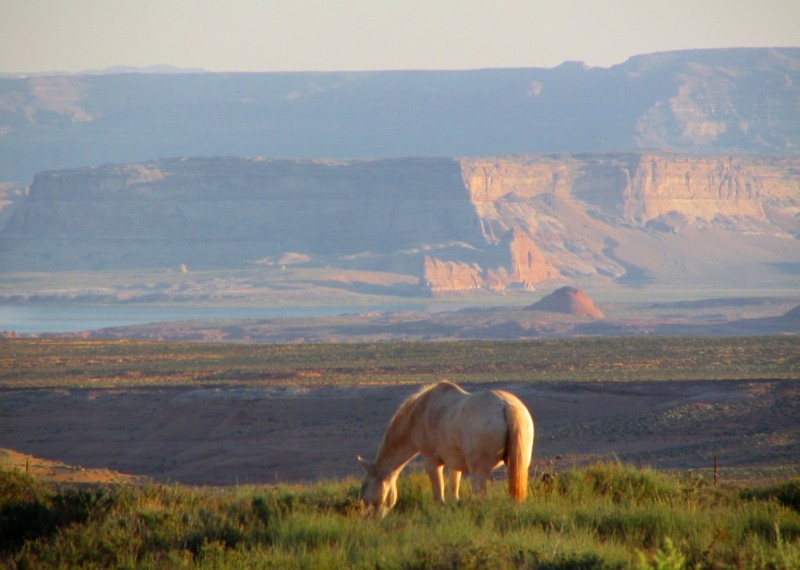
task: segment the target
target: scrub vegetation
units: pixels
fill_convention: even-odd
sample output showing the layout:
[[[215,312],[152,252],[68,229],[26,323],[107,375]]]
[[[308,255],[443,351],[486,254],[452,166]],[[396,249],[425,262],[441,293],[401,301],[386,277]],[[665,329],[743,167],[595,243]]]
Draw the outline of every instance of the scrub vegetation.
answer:
[[[548,340],[293,344],[227,344],[179,343],[117,340],[34,339],[8,339],[0,341],[0,387],[62,387],[183,386],[346,385],[364,385],[435,382],[445,378],[458,382],[515,382],[693,380],[752,380],[800,379],[800,336],[766,336],[762,337],[602,337]]]
[[[191,487],[172,485],[62,487],[41,483],[19,471],[0,472],[0,561],[5,567],[28,568],[527,568],[567,569],[622,568],[797,568],[800,563],[800,479],[758,489],[714,486],[701,477],[670,474],[608,462],[556,473],[540,474],[530,482],[531,497],[520,506],[508,500],[502,479],[494,482],[486,499],[471,498],[468,486],[463,501],[441,507],[432,502],[427,476],[417,471],[401,478],[399,505],[383,519],[365,517],[358,498],[359,482],[352,478],[304,486]]]

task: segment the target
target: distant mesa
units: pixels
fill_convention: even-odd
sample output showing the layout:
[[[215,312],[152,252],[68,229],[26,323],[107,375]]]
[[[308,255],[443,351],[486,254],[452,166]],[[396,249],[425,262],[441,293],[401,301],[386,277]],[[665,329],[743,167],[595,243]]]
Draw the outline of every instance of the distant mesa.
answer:
[[[584,291],[570,286],[565,286],[544,297],[539,301],[527,307],[530,310],[535,310],[562,313],[591,318],[600,319],[604,318],[604,314],[597,308],[592,300],[588,297]]]
[[[800,155],[730,155],[630,152],[569,155],[523,155],[508,157],[364,159],[358,160],[298,160],[233,157],[191,157],[40,172],[26,191],[0,191],[0,273],[173,268],[199,276],[203,270],[260,269],[273,280],[272,268],[307,264],[311,271],[364,271],[388,273],[420,283],[414,294],[463,295],[545,290],[567,283],[579,286],[704,283],[747,288],[786,278],[785,270],[800,262],[800,249],[786,246],[800,238],[800,220],[797,216],[800,181]],[[777,251],[787,252],[776,264]]]
[[[787,312],[780,318],[788,322],[795,322],[800,326],[800,304]]]
[[[0,179],[27,186],[38,172],[108,163],[127,164],[158,156],[288,156],[301,158],[507,156],[523,153],[591,153],[619,149],[672,149],[694,154],[765,153],[796,153],[800,145],[800,113],[800,47],[683,50],[635,56],[605,69],[570,60],[554,68],[332,72],[203,73],[201,69],[181,69],[158,65],[150,67],[116,67],[76,74],[0,74]],[[706,178],[693,176],[681,184],[690,192]],[[564,175],[548,182],[571,182]]]

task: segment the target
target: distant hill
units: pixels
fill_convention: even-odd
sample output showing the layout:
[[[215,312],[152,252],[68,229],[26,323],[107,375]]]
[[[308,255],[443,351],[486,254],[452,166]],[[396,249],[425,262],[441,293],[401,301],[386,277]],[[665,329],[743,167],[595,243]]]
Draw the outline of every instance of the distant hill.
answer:
[[[588,297],[584,291],[570,286],[565,286],[560,288],[528,307],[529,310],[533,310],[568,314],[577,316],[601,319],[605,316],[596,306],[592,300]]]
[[[272,158],[312,158],[497,156],[518,153],[599,152],[654,148],[707,153],[736,152],[797,152],[800,147],[800,48],[679,51],[638,56],[611,68],[592,68],[571,61],[551,69],[491,69],[468,71],[404,71],[320,73],[163,73],[115,73],[0,78],[0,181],[28,185],[39,171],[186,156],[264,156]]]

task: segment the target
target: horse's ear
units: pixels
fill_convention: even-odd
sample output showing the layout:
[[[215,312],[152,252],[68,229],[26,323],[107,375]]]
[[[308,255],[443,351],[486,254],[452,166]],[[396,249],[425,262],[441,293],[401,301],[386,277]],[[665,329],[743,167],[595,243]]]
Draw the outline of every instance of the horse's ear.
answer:
[[[363,466],[365,470],[368,474],[372,474],[374,471],[374,464],[367,461],[363,458],[361,456],[357,456],[357,459],[362,466]]]

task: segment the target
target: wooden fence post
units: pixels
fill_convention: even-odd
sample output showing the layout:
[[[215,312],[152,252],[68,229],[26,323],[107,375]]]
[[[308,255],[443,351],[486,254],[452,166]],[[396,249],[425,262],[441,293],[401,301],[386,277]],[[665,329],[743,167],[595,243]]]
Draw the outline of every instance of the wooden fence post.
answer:
[[[713,458],[713,482],[714,486],[716,486],[718,481],[718,459],[716,453]]]

